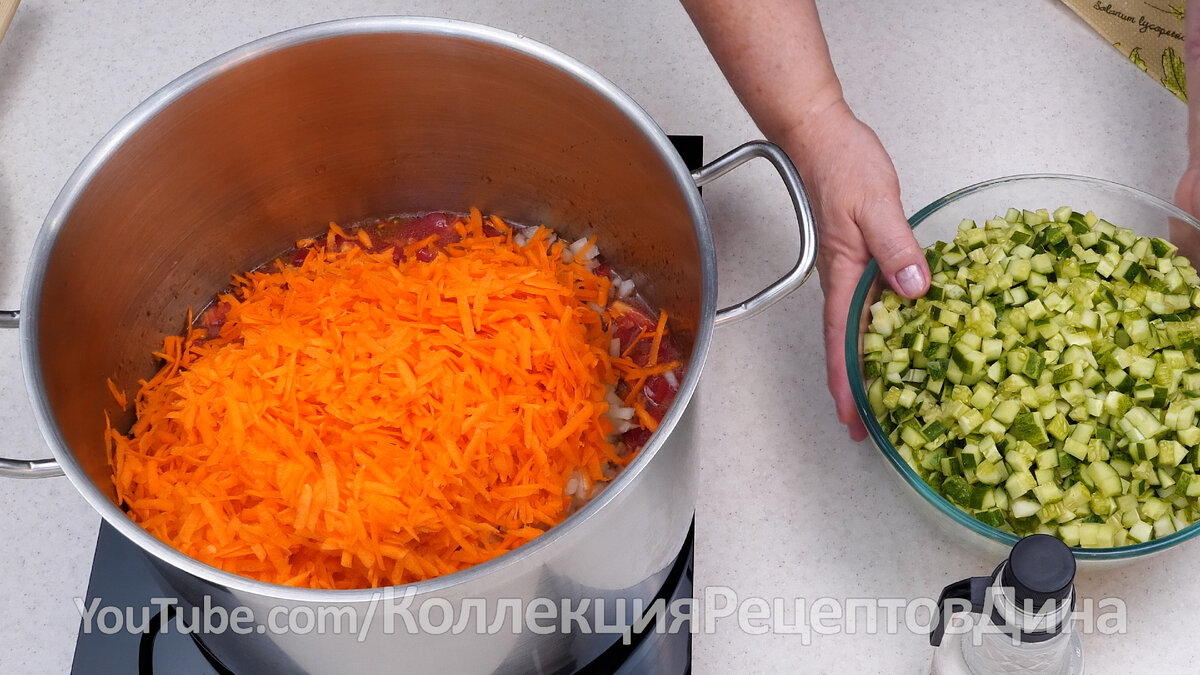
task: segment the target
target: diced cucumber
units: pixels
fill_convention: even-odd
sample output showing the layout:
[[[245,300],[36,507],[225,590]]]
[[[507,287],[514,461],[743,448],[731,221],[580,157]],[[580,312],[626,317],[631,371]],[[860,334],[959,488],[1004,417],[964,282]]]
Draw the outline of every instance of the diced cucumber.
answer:
[[[872,323],[861,341],[869,406],[899,454],[930,486],[987,525],[1022,534],[1039,531],[1055,534],[1074,547],[1119,546],[1150,540],[1189,526],[1200,517],[1200,425],[1200,276],[1168,240],[1139,237],[1134,231],[1064,206],[1054,209],[1010,209],[1001,217],[961,221],[953,243],[937,243],[925,251],[934,278],[927,296],[912,302],[886,290],[870,310]]]

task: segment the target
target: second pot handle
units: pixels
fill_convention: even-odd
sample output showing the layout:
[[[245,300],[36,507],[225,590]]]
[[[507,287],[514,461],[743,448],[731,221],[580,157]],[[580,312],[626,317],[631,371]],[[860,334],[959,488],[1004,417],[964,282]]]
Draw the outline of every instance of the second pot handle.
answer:
[[[23,460],[0,458],[0,477],[21,478],[40,478],[60,476],[64,473],[55,459],[27,460]],[[19,325],[19,311],[0,311],[0,328],[16,329]]]
[[[714,326],[728,325],[757,314],[803,285],[810,275],[815,264],[818,242],[815,220],[807,194],[799,174],[791,160],[783,150],[775,144],[764,141],[751,141],[740,146],[693,172],[692,177],[698,187],[717,179],[754,158],[766,158],[777,170],[791,199],[798,223],[799,254],[796,263],[788,273],[742,302],[717,310]]]

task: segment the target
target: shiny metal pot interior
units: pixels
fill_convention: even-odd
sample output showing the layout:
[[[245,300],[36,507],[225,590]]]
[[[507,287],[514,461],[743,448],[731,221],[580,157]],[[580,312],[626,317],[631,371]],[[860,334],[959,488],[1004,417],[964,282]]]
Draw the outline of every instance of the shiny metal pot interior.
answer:
[[[204,64],[161,90],[127,116],[83,161],[51,209],[36,244],[26,283],[20,329],[27,388],[54,460],[0,462],[0,473],[26,477],[65,474],[105,520],[146,552],[155,569],[184,604],[247,608],[261,624],[274,607],[349,612],[339,630],[222,632],[202,636],[210,650],[235,672],[274,672],[381,672],[523,672],[539,666],[553,673],[589,661],[618,636],[561,632],[558,621],[549,635],[523,627],[524,615],[497,631],[478,630],[519,600],[523,610],[534,599],[649,599],[657,591],[688,530],[695,503],[694,393],[714,324],[751,315],[803,283],[812,268],[816,242],[811,214],[796,172],[781,150],[765,143],[750,143],[690,175],[660,129],[627,95],[580,63],[533,41],[487,27],[444,20],[386,17],[345,20],[301,28],[254,42]],[[689,367],[677,401],[641,455],[594,502],[534,542],[486,564],[445,577],[386,591],[317,591],[259,583],[200,564],[147,535],[115,505],[102,438],[104,410],[115,412],[104,381],[110,377],[130,391],[157,367],[149,356],[166,334],[182,331],[182,317],[226,285],[231,273],[256,266],[331,221],[346,223],[373,216],[471,207],[523,224],[547,223],[572,237],[595,234],[615,267],[632,275],[646,298],[667,311]],[[788,275],[741,305],[717,311],[715,254],[697,186],[754,157],[765,157],[778,168],[798,213],[800,256]],[[433,600],[466,629],[412,632],[403,617]]]

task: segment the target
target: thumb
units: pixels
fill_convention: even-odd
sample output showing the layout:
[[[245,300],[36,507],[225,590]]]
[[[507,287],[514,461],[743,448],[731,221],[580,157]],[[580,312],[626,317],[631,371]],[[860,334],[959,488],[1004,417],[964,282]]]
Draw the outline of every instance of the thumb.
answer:
[[[908,298],[916,298],[926,294],[930,283],[930,273],[924,253],[914,237],[897,199],[880,198],[860,213],[858,224],[868,249],[878,263],[884,277],[893,290]]]
[[[1193,160],[1181,178],[1175,194],[1175,204],[1182,209],[1195,216],[1200,213],[1200,162]],[[1194,265],[1200,263],[1200,231],[1190,224],[1179,219],[1171,218],[1169,222],[1169,229],[1172,243],[1178,246],[1181,253],[1192,261]]]

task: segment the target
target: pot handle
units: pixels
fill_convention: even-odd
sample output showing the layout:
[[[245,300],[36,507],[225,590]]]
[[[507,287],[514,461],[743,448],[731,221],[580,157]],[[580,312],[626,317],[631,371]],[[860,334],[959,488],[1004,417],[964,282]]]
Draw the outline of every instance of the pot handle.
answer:
[[[64,473],[55,459],[27,460],[20,460],[0,458],[0,477],[19,478],[42,478],[60,476]],[[19,325],[19,311],[0,311],[0,328],[16,329]]]
[[[818,241],[814,215],[803,183],[792,161],[782,149],[773,143],[762,141],[751,141],[740,146],[693,172],[692,177],[698,188],[722,176],[754,158],[764,158],[773,165],[780,175],[788,192],[795,210],[799,227],[799,255],[795,264],[787,274],[740,303],[716,311],[715,326],[728,325],[755,315],[803,285],[812,272],[815,263]]]

